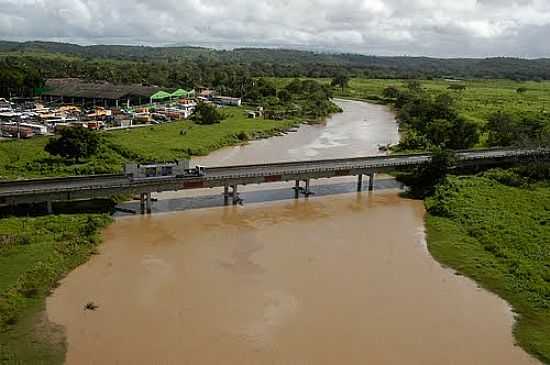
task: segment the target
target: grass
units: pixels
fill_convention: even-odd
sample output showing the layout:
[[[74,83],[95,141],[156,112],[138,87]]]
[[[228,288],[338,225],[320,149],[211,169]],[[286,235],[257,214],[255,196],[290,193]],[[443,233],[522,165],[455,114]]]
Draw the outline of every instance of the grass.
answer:
[[[105,142],[97,155],[78,164],[68,162],[60,158],[50,156],[43,150],[49,138],[41,137],[25,140],[0,142],[0,179],[26,178],[39,177],[118,173],[122,172],[125,162],[132,160],[139,161],[160,161],[187,158],[191,155],[203,155],[225,146],[243,143],[251,139],[270,136],[300,123],[295,119],[279,121],[259,119],[248,119],[243,108],[224,108],[227,118],[219,124],[211,125],[197,125],[190,121],[183,121],[147,127],[103,133]]]
[[[62,363],[65,352],[62,333],[44,319],[42,314],[46,297],[60,278],[85,261],[93,254],[99,241],[98,231],[110,222],[110,216],[99,214],[78,214],[28,218],[19,218],[13,217],[0,219],[0,309],[0,363]]]
[[[512,305],[519,318],[513,332],[517,341],[526,350],[546,363],[550,363],[550,187],[509,187],[484,177],[452,177],[447,184],[440,186],[435,196],[425,202],[430,213],[426,220],[429,250],[437,260],[468,276],[506,300]]]
[[[209,125],[197,125],[190,121],[182,121],[168,124],[113,132],[106,135],[108,141],[121,150],[122,154],[135,155],[142,159],[149,160],[172,160],[193,155],[204,155],[222,147],[242,143],[252,139],[269,136],[298,124],[298,120],[287,120],[279,121],[259,119],[248,119],[243,108],[225,108],[224,112],[228,117],[219,124]]]

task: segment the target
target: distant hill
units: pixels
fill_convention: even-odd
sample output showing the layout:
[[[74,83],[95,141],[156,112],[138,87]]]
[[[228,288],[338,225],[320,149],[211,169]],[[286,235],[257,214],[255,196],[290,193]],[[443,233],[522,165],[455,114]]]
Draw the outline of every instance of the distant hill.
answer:
[[[383,57],[353,54],[335,54],[285,49],[249,48],[239,48],[231,50],[220,50],[198,47],[161,47],[106,45],[81,46],[73,44],[35,41],[31,42],[16,42],[0,41],[0,53],[29,54],[52,53],[91,59],[107,59],[133,61],[160,62],[164,63],[197,61],[244,65],[263,65],[262,70],[267,65],[287,68],[285,76],[331,76],[326,73],[347,72],[353,75],[376,77],[447,77],[470,78],[505,78],[526,80],[550,79],[550,59],[537,59],[533,60],[513,58],[459,59],[443,59],[423,57]],[[307,69],[311,70],[319,66],[319,72],[306,73]]]
[[[198,47],[159,47],[104,45],[82,46],[73,44],[49,42],[16,42],[0,41],[0,97],[37,95],[44,91],[45,80],[51,78],[79,78],[87,80],[106,80],[116,84],[132,84],[155,85],[167,88],[191,88],[199,86],[212,87],[227,95],[240,96],[247,85],[253,84],[253,78],[264,77],[306,77],[310,78],[333,77],[343,74],[352,77],[409,79],[449,78],[458,79],[481,79],[550,80],[550,59],[533,60],[510,58],[464,59],[442,59],[422,57],[382,57],[353,54],[336,54],[287,49],[241,48],[230,50],[220,50]]]

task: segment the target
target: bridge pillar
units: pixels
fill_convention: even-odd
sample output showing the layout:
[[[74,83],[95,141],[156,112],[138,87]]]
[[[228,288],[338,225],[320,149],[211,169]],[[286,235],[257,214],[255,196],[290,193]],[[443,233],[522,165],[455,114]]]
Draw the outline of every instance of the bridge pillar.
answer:
[[[310,179],[306,179],[308,180],[305,180],[305,189],[304,194],[307,198],[308,197],[312,194],[310,190]]]
[[[294,192],[295,190],[295,199],[298,199],[299,198],[300,190],[300,182],[301,181],[297,180],[295,182]]]
[[[230,186],[226,185],[224,187],[224,194],[223,192],[224,200],[224,204],[225,206],[229,205],[229,198],[230,194],[229,191],[229,187]]]
[[[232,201],[233,205],[237,205],[240,201],[240,199],[238,191],[238,185],[232,185],[232,195],[233,199]]]
[[[145,193],[140,193],[140,212],[142,215],[145,214]]]
[[[149,192],[150,193],[146,193],[146,208],[147,214],[151,214],[152,212],[152,206],[151,197],[151,193]]]
[[[363,174],[361,174],[359,175],[358,176],[357,191],[360,192],[362,191],[363,185]]]
[[[47,212],[49,215],[53,214],[53,206],[52,201],[47,201],[46,205],[47,209]]]
[[[368,190],[371,191],[375,190],[374,189],[374,181],[375,175],[376,174],[373,173],[369,174],[369,186]]]

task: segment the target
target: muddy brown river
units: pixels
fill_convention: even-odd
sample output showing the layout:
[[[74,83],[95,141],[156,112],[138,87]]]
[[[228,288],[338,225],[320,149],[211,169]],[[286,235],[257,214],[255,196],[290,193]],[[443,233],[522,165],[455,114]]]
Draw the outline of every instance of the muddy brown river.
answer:
[[[66,328],[67,364],[537,364],[515,344],[512,336],[513,314],[504,301],[437,263],[427,252],[423,224],[424,210],[422,202],[400,198],[394,185],[381,183],[374,193],[355,193],[353,179],[317,182],[316,189],[328,193],[308,199],[292,200],[289,186],[248,187],[245,192],[252,201],[242,206],[193,205],[185,194],[160,194],[155,215],[120,217],[105,231],[100,253],[66,277],[47,301],[47,314],[51,321]],[[330,119],[325,126],[305,127],[296,133],[220,151],[200,160],[206,165],[306,158],[342,157],[375,153],[377,144],[394,143],[398,137],[392,113],[383,107],[364,103],[339,101],[346,112]],[[222,200],[217,191],[203,191],[195,199],[216,203]],[[88,301],[99,306],[94,312],[82,309]]]

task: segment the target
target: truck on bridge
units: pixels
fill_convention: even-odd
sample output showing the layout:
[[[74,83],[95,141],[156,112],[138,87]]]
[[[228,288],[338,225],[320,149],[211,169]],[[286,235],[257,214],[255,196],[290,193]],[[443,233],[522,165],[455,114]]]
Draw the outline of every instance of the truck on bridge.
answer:
[[[204,177],[206,174],[206,168],[198,165],[193,168],[190,168],[190,160],[178,160],[170,163],[160,163],[138,164],[134,163],[125,165],[125,175],[132,180],[138,180],[159,177],[174,177],[178,178],[199,177]]]

